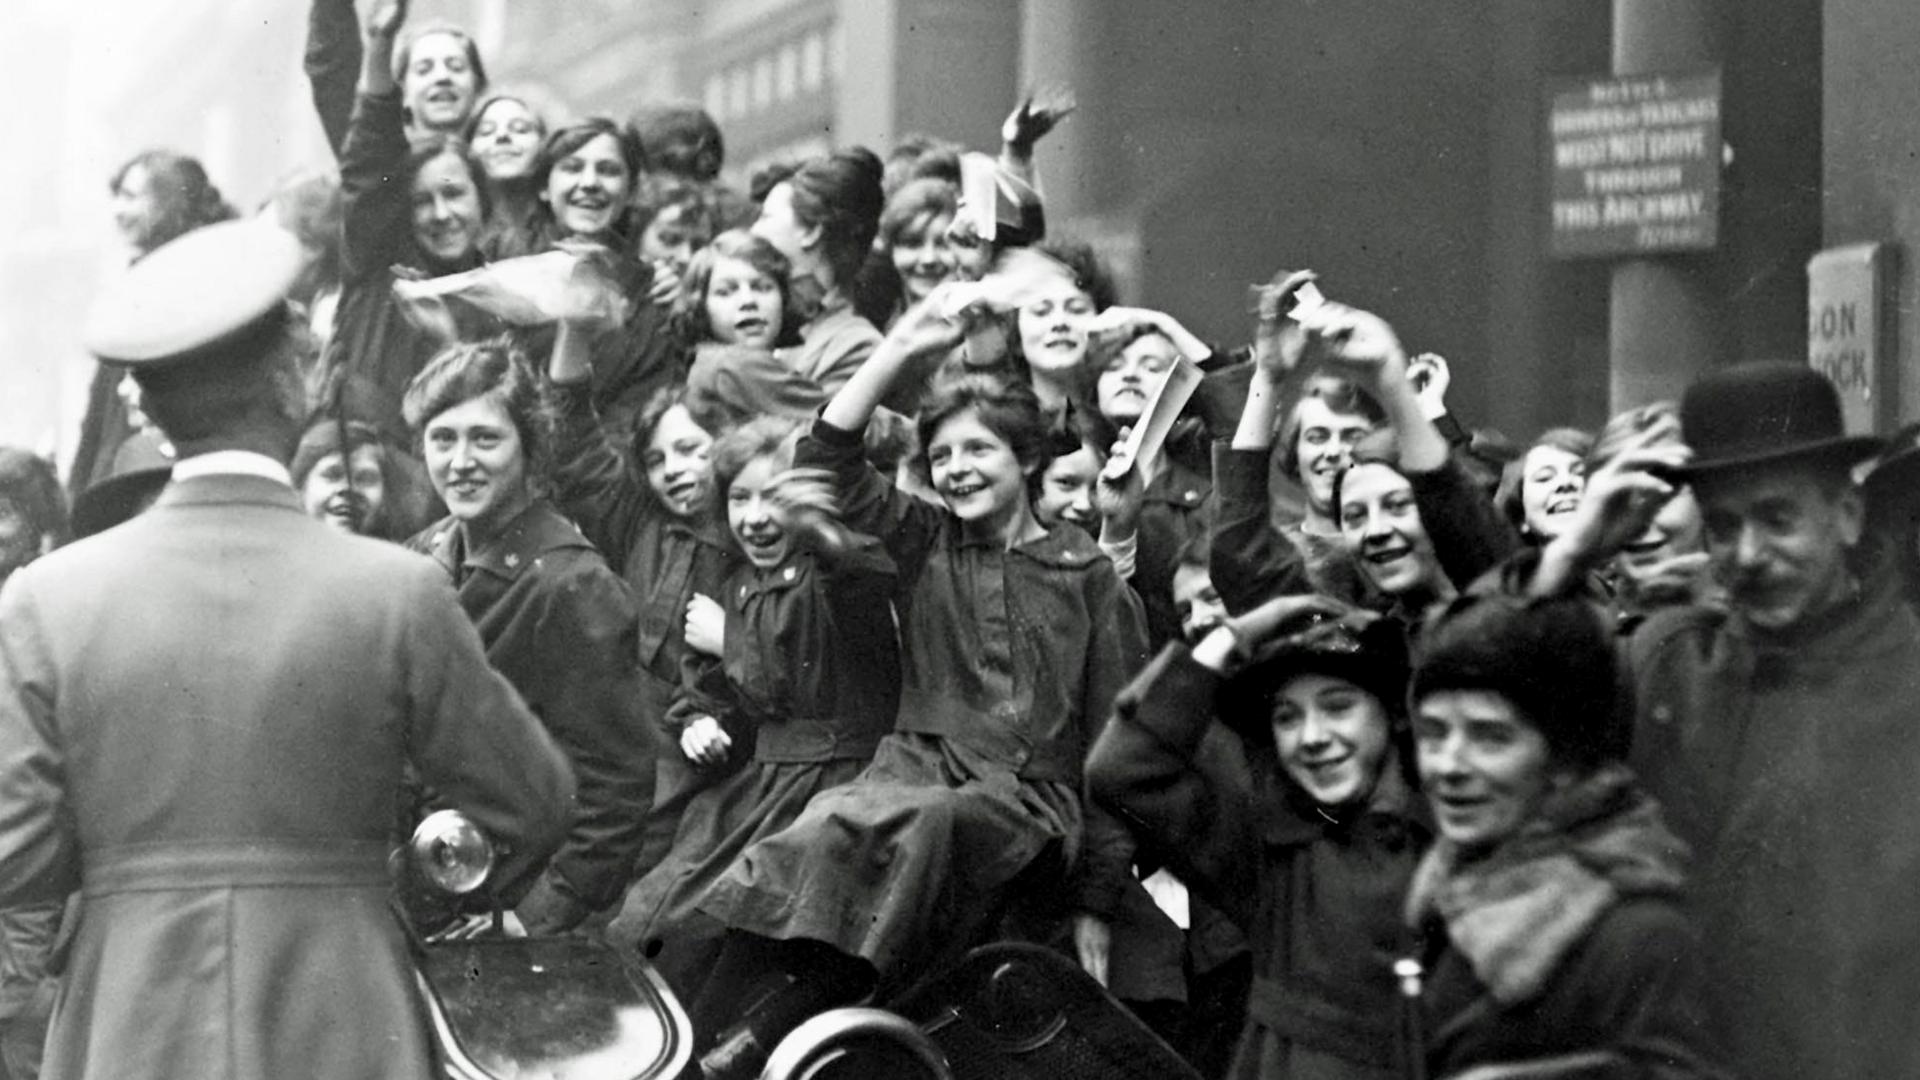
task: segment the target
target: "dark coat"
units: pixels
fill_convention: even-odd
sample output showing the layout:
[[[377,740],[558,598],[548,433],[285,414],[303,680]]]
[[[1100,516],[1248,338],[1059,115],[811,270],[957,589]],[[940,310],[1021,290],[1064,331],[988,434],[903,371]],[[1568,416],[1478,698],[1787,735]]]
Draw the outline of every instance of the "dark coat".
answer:
[[[1156,648],[1180,638],[1180,618],[1172,596],[1173,575],[1182,549],[1208,525],[1208,502],[1213,487],[1208,477],[1168,457],[1145,491],[1138,527],[1138,549],[1134,574],[1130,582],[1143,604],[1150,646]]]
[[[636,656],[640,667],[637,708],[656,762],[654,805],[633,875],[642,875],[665,855],[686,802],[704,779],[692,771],[679,751],[677,723],[669,713],[689,651],[684,638],[686,608],[694,593],[716,598],[728,571],[743,558],[712,514],[699,513],[683,520],[662,506],[633,463],[615,447],[595,411],[590,387],[557,387],[558,416],[553,500],[603,555],[609,567],[630,585],[637,608]]]
[[[1920,730],[1920,626],[1887,565],[1867,567],[1860,598],[1787,639],[1768,638],[1732,612],[1704,607],[1665,610],[1646,618],[1628,641],[1639,711],[1632,758],[1650,790],[1669,807],[1677,829],[1700,855],[1696,896],[1725,1002],[1735,1063],[1749,1078],[1920,1076],[1920,921],[1901,915],[1920,890]]]
[[[1537,816],[1491,852],[1470,860],[1442,841],[1426,855],[1408,893],[1409,919],[1425,933],[1422,1023],[1428,1073],[1436,1077],[1479,1075],[1477,1068],[1520,1079],[1576,1076],[1596,1080],[1727,1080],[1709,1001],[1707,959],[1698,929],[1681,901],[1684,852],[1625,767],[1613,765],[1550,793]]]
[[[1222,677],[1193,661],[1185,644],[1169,645],[1123,693],[1087,764],[1089,784],[1181,878],[1246,932],[1254,960],[1254,984],[1246,1024],[1229,1076],[1245,1080],[1298,1075],[1378,1079],[1395,1076],[1396,992],[1391,966],[1407,939],[1402,929],[1401,897],[1430,832],[1413,810],[1411,793],[1395,771],[1382,778],[1380,796],[1367,812],[1341,824],[1307,816],[1283,799],[1277,777],[1233,770],[1231,756],[1207,751],[1207,738],[1232,737],[1212,720]]]
[[[573,787],[565,761],[505,680],[489,669],[477,636],[432,565],[390,544],[341,535],[307,517],[289,487],[252,476],[212,476],[176,483],[146,515],[41,559],[14,575],[0,594],[0,781],[9,811],[0,839],[0,907],[60,899],[77,888],[84,896],[43,1073],[50,1078],[431,1077],[433,1052],[402,929],[389,911],[386,861],[406,762],[503,844],[508,877],[540,863],[560,840]]]
[[[642,826],[653,796],[653,759],[637,708],[636,612],[630,591],[581,533],[545,500],[536,500],[485,546],[469,550],[457,522],[447,518],[411,540],[408,546],[431,557],[456,585],[460,603],[480,633],[490,663],[511,682],[568,757],[578,779],[578,796],[568,837],[553,859],[549,884],[588,910],[603,908],[617,899],[642,840]]]
[[[779,567],[762,569],[743,563],[730,575],[718,599],[726,611],[724,656],[689,658],[673,713],[685,724],[702,715],[718,719],[740,749],[751,745],[752,761],[694,795],[681,818],[668,856],[630,889],[607,935],[623,946],[647,941],[646,953],[676,987],[689,987],[717,955],[720,925],[697,910],[712,882],[752,843],[789,826],[815,794],[853,778],[866,764],[880,740],[893,726],[899,695],[899,651],[889,606],[898,582],[889,559],[870,545],[834,555],[798,552]]]
[[[796,453],[796,466],[824,469],[834,476],[845,524],[879,538],[900,570],[903,683],[895,732],[882,741],[872,766],[855,781],[816,796],[792,827],[751,847],[716,884],[703,909],[728,925],[770,937],[816,939],[871,961],[884,978],[909,975],[938,948],[996,909],[1013,881],[1051,849],[1074,871],[1066,907],[1111,917],[1128,878],[1132,843],[1116,820],[1082,803],[1082,764],[1093,725],[1142,658],[1144,631],[1136,600],[1088,536],[1069,526],[1015,548],[968,538],[949,512],[898,491],[863,460],[860,435],[818,421]]]
[[[403,128],[401,95],[396,91],[387,95],[357,97],[341,156],[343,286],[332,337],[322,363],[324,407],[340,406],[346,417],[371,423],[394,445],[414,444],[401,413],[401,399],[409,383],[441,347],[441,342],[409,321],[392,291],[394,265],[407,266],[431,275],[459,272],[479,265],[479,256],[457,265],[439,264],[421,251],[414,238],[410,194],[404,173],[410,146]],[[499,329],[493,321],[470,312],[456,312],[463,340],[477,338]]]

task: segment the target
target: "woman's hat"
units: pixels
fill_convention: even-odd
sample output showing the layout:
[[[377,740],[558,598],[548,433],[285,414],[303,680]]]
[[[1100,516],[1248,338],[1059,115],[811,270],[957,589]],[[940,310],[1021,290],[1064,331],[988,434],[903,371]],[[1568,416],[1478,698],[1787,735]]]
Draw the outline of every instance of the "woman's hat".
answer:
[[[1390,713],[1399,714],[1404,700],[1409,670],[1408,643],[1404,627],[1396,620],[1365,611],[1355,611],[1335,618],[1320,612],[1307,613],[1256,651],[1249,663],[1220,686],[1218,714],[1232,726],[1248,732],[1264,730],[1270,721],[1272,696],[1289,680],[1303,674],[1326,675],[1349,682],[1377,698]]]
[[[1689,385],[1680,404],[1682,433],[1695,458],[1677,474],[1689,478],[1743,466],[1803,459],[1821,459],[1849,466],[1878,452],[1882,441],[1872,436],[1850,436],[1845,433],[1837,391],[1828,379],[1806,364],[1781,361],[1735,365],[1710,372]]]
[[[1495,595],[1459,597],[1431,620],[1424,631],[1408,694],[1416,707],[1420,698],[1441,691],[1485,691],[1502,695],[1542,734],[1556,759],[1584,768],[1625,756],[1630,736],[1631,692],[1621,675],[1610,626],[1596,605],[1579,597],[1529,598]]]

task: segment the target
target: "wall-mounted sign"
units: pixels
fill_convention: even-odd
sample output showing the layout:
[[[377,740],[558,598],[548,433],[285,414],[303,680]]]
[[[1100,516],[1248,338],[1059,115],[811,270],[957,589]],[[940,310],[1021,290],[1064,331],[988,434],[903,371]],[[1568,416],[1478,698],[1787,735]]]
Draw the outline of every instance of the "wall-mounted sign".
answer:
[[[1886,244],[1862,243],[1823,250],[1809,259],[1809,363],[1833,381],[1839,391],[1847,430],[1852,434],[1883,433],[1893,426],[1896,399],[1893,357],[1897,350],[1893,315],[1895,308],[1888,293],[1893,279],[1891,249]]]
[[[1717,242],[1722,147],[1720,129],[1721,83],[1718,71],[1691,74],[1617,77],[1556,83],[1550,92],[1548,114],[1551,254],[1558,259],[1711,249]]]

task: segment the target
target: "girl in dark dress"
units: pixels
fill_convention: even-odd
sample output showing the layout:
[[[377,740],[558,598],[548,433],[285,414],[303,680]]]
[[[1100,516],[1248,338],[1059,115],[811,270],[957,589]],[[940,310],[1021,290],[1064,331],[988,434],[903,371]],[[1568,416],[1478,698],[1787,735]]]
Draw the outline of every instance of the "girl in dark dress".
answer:
[[[1026,385],[972,375],[938,388],[919,414],[920,446],[940,506],[903,494],[865,462],[861,433],[894,379],[915,359],[953,346],[962,334],[932,300],[905,318],[825,409],[796,454],[797,464],[829,473],[847,526],[877,536],[900,570],[903,683],[895,731],[882,741],[871,766],[851,783],[817,795],[791,827],[748,848],[711,889],[702,909],[736,932],[695,1010],[696,1026],[737,1007],[741,978],[772,966],[793,981],[709,1051],[702,1065],[717,1076],[754,1075],[767,1048],[810,1012],[855,998],[868,987],[909,982],[942,950],[964,947],[1023,881],[1040,893],[1066,894],[1082,964],[1104,978],[1109,917],[1128,876],[1132,843],[1118,823],[1083,802],[1081,766],[1087,744],[1123,681],[1144,659],[1144,630],[1136,600],[1089,538],[1077,528],[1040,526],[1028,501],[1046,430],[1036,401]]]
[[[672,714],[681,727],[680,750],[696,765],[721,763],[735,746],[751,746],[751,763],[698,792],[686,807],[668,857],[631,888],[607,935],[621,945],[637,944],[686,999],[711,965],[722,934],[718,922],[696,910],[707,889],[747,846],[790,825],[813,795],[854,778],[893,723],[899,696],[898,646],[888,608],[897,582],[890,562],[874,543],[839,544],[840,531],[819,516],[833,503],[821,480],[792,473],[793,447],[802,429],[796,421],[764,417],[722,436],[713,450],[715,479],[732,536],[747,558],[724,581],[719,597],[727,622],[722,656],[690,658]]]

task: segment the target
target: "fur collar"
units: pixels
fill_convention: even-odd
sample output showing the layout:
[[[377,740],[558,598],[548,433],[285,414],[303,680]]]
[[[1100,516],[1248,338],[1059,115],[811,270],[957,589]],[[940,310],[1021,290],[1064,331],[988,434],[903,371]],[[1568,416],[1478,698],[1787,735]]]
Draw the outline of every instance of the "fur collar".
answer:
[[[1501,846],[1483,856],[1469,858],[1444,838],[1437,840],[1414,874],[1407,901],[1407,921],[1416,928],[1441,920],[1452,943],[1496,1001],[1507,1007],[1533,999],[1544,989],[1567,954],[1585,938],[1597,921],[1625,896],[1677,894],[1683,885],[1686,848],[1663,824],[1657,805],[1644,794],[1626,767],[1614,763],[1550,795],[1535,818]]]

